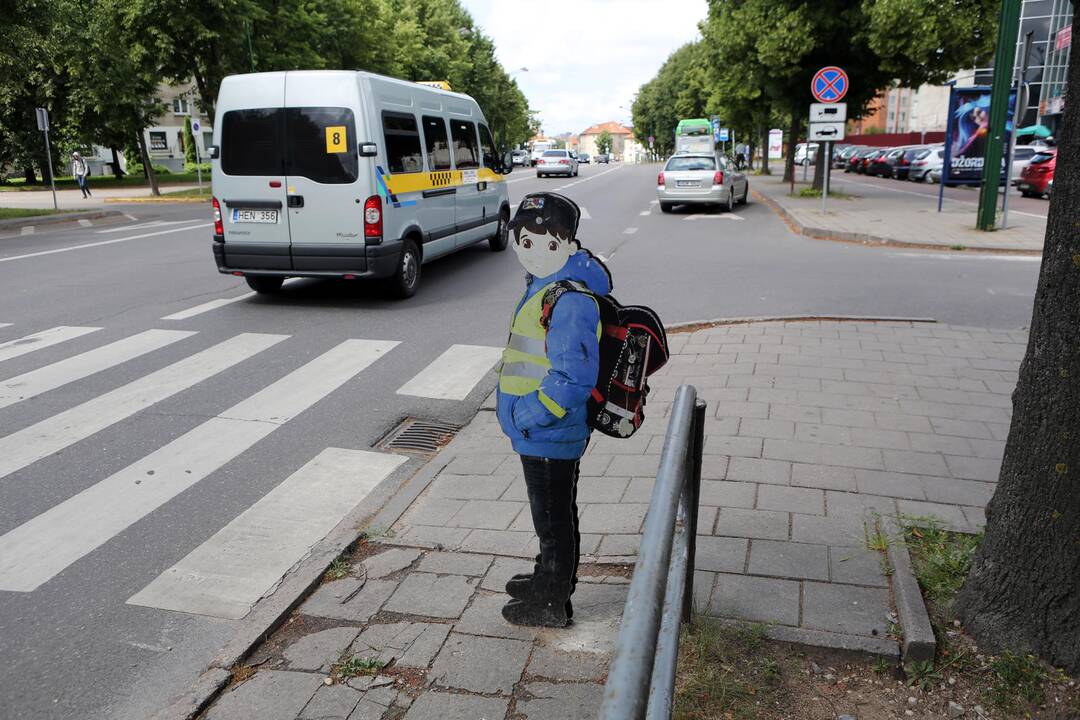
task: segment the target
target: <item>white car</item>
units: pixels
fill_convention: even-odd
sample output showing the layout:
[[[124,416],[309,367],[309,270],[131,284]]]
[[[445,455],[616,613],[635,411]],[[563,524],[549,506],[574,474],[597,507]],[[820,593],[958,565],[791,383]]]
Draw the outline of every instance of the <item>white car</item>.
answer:
[[[536,170],[538,178],[553,175],[578,176],[579,166],[577,158],[570,150],[547,150],[537,159]]]

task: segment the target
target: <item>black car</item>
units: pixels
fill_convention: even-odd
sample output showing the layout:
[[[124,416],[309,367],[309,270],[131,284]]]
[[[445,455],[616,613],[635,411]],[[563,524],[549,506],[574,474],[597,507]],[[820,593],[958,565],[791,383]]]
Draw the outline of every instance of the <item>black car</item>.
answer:
[[[927,148],[921,146],[905,148],[901,154],[891,161],[892,169],[892,177],[899,180],[907,180],[914,160]]]
[[[584,153],[580,153],[578,156],[579,163],[584,164],[588,164],[591,162],[589,154]]]
[[[605,164],[609,162],[609,156],[606,154],[598,154],[596,157],[596,162],[599,163],[605,163]]]

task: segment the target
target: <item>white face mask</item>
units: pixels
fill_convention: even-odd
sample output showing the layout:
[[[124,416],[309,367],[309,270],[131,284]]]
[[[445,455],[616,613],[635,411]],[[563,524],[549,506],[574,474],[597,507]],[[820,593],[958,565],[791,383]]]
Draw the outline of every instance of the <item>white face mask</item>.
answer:
[[[515,242],[514,247],[518,260],[531,275],[541,278],[546,277],[560,270],[574,252],[573,243],[561,241],[553,236],[545,234],[534,235],[526,230],[522,230],[520,235]]]

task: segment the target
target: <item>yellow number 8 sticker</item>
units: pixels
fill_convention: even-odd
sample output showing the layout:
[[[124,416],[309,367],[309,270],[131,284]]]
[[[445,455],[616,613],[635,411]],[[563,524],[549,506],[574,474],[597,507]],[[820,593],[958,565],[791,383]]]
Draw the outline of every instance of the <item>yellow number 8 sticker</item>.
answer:
[[[347,143],[346,126],[330,126],[325,128],[326,150],[327,154],[347,152]]]

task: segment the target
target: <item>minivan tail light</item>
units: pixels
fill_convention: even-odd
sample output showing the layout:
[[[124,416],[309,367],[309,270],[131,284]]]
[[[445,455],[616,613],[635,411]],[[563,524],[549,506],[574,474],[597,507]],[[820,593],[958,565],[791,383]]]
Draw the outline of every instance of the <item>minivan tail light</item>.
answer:
[[[663,172],[660,172],[657,177],[657,186],[661,186],[665,185],[665,177]]]
[[[214,235],[223,236],[224,234],[221,210],[219,201],[216,197],[212,197],[213,218],[214,228]]]
[[[380,242],[383,234],[383,221],[382,204],[380,196],[376,195],[370,197],[365,201],[364,208],[364,235],[366,239],[373,239]]]
[[[713,185],[722,185],[724,182],[724,175],[722,171],[715,171],[713,178]]]

